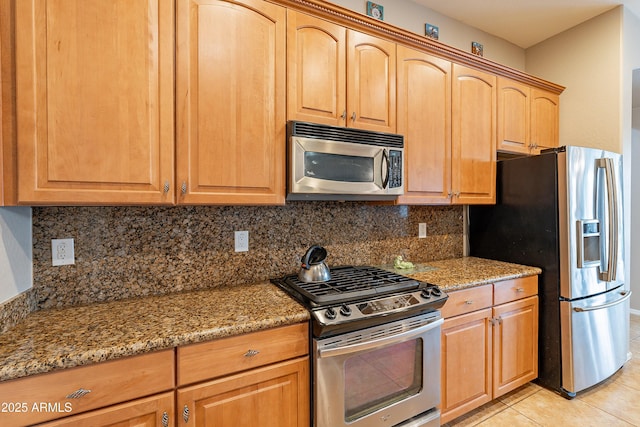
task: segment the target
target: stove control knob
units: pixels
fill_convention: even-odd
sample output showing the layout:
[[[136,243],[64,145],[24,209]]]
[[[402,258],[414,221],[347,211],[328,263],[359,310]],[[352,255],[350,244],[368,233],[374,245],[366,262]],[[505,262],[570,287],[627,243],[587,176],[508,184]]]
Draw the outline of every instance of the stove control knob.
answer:
[[[346,317],[350,316],[352,313],[351,308],[346,305],[342,305],[340,309],[340,314],[341,314]]]
[[[436,297],[441,297],[442,295],[442,291],[437,287],[435,287],[431,289],[431,294]]]
[[[332,320],[336,318],[337,314],[334,308],[330,307],[325,312],[325,316],[328,318],[326,319]]]
[[[421,297],[427,299],[431,298],[431,292],[429,288],[426,288],[421,291]]]

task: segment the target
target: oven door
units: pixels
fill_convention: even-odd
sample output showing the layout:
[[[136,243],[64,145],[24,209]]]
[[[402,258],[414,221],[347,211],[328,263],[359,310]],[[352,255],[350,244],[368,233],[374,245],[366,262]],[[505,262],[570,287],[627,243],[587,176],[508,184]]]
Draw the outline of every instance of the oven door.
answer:
[[[436,407],[440,400],[440,327],[443,322],[439,312],[435,311],[406,319],[332,337],[314,340],[314,427],[338,427],[342,426],[363,427],[394,426]]]

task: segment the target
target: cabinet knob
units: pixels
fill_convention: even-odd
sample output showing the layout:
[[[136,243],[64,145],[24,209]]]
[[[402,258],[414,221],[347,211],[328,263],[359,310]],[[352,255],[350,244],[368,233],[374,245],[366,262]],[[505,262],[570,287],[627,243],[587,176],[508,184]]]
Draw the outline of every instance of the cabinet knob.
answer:
[[[255,356],[261,352],[257,350],[255,350],[249,349],[244,355],[244,357],[250,358]]]
[[[163,190],[165,194],[169,192],[170,188],[170,184],[169,181],[165,181],[163,188]]]
[[[162,415],[161,422],[162,426],[164,427],[168,427],[169,423],[169,416],[167,412],[165,410]]]
[[[189,408],[186,404],[183,409],[183,414],[182,412],[183,419],[185,423],[188,423],[189,418],[190,414]]]
[[[186,181],[183,181],[181,185],[181,191],[182,195],[186,195],[187,191],[187,186]]]
[[[92,392],[91,391],[91,390],[81,388],[67,395],[66,398],[71,399],[75,399],[80,398]]]

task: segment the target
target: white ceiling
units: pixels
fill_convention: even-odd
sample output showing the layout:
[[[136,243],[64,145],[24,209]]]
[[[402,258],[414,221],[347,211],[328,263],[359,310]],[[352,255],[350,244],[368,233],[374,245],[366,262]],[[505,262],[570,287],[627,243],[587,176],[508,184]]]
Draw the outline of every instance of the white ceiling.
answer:
[[[444,15],[503,39],[525,49],[540,42],[605,12],[619,5],[623,4],[640,18],[640,0],[480,0],[412,0]]]

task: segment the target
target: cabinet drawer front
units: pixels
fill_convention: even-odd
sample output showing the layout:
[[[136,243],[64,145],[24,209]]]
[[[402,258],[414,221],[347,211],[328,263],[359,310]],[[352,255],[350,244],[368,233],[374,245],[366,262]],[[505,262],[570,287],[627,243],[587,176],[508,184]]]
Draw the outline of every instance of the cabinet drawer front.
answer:
[[[174,389],[174,350],[172,349],[133,357],[24,378],[0,383],[0,402],[21,403],[20,412],[2,413],[2,426],[19,426],[51,420],[62,417],[164,391]]]
[[[530,276],[509,280],[502,281],[494,283],[494,305],[497,305],[535,295],[538,293],[538,276]]]
[[[308,354],[308,327],[307,323],[303,323],[213,341],[181,347],[177,349],[178,382],[179,386],[209,379]]]
[[[484,308],[491,307],[493,303],[493,286],[489,284],[472,288],[449,292],[449,298],[441,310],[442,316],[446,318],[475,311]]]

